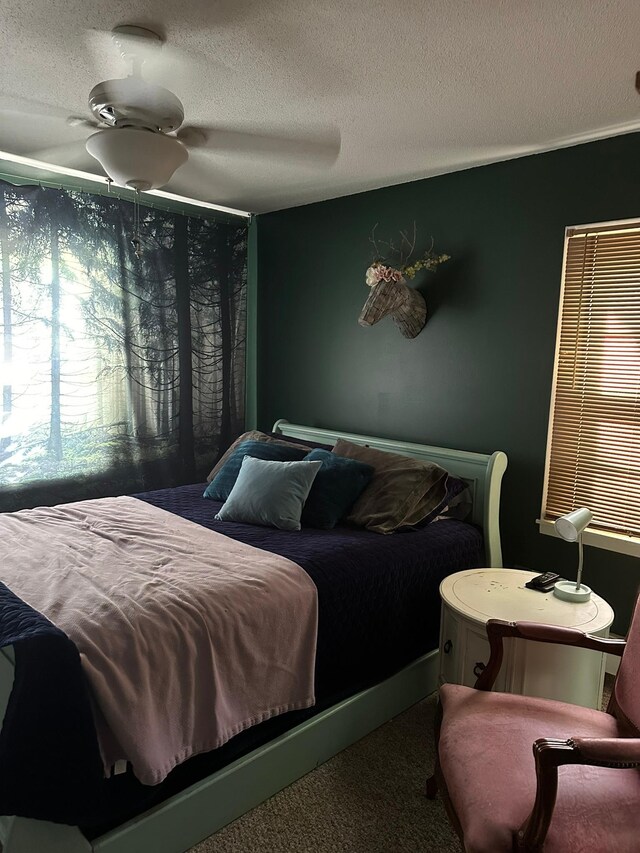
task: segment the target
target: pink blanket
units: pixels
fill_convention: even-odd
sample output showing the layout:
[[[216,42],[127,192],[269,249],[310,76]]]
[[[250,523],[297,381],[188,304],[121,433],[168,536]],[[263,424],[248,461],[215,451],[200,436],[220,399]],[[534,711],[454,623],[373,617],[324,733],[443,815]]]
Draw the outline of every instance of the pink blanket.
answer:
[[[0,515],[0,580],[67,634],[77,646],[94,697],[97,730],[106,773],[120,760],[130,760],[136,777],[144,784],[157,784],[179,763],[196,754],[216,748],[241,731],[280,713],[313,705],[318,596],[313,582],[301,568],[287,559],[238,542],[133,498],[121,497],[87,501]]]

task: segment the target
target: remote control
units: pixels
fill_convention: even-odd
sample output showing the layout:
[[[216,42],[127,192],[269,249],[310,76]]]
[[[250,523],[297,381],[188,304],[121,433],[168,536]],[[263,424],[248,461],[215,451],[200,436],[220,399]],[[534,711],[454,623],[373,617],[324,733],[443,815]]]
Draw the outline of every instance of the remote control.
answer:
[[[555,582],[559,577],[558,573],[548,572],[537,576],[532,579],[532,581],[535,585],[546,586],[551,582]]]
[[[547,572],[533,578],[525,584],[526,587],[532,589],[545,592],[548,592],[552,590],[555,584],[559,580],[559,576],[557,573]]]

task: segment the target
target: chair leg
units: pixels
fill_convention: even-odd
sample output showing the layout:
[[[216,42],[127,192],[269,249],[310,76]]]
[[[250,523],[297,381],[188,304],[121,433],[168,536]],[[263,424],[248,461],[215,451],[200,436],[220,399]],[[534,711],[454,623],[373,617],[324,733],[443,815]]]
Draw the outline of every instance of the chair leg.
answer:
[[[432,775],[427,778],[425,789],[426,798],[432,800],[436,798],[438,790],[439,756],[438,747],[442,717],[442,706],[438,700],[434,721],[435,755],[435,764]]]
[[[436,778],[435,774],[427,778],[426,783],[425,790],[426,798],[432,800],[436,798],[438,791],[438,787]]]

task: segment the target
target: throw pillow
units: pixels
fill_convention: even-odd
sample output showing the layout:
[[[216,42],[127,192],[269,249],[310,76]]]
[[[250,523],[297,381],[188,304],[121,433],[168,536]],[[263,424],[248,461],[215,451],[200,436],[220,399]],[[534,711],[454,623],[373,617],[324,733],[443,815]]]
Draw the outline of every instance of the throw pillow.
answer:
[[[286,436],[280,433],[270,433],[269,436],[274,440],[295,444],[300,447],[305,445],[308,446],[309,450],[316,449],[322,449],[330,451],[333,449],[334,444],[311,441],[305,439],[304,445],[301,445],[299,439]]]
[[[235,440],[218,460],[206,479],[209,484],[222,468],[229,457],[237,447],[240,444],[245,441],[258,441],[271,443],[292,445],[308,453],[312,448],[306,445],[298,443],[293,440],[275,437],[275,434],[266,434],[258,430],[253,430],[244,433]]]
[[[203,497],[216,500],[225,501],[229,496],[239,474],[244,457],[248,456],[264,460],[275,461],[301,461],[308,451],[287,443],[259,441],[244,441],[237,445],[224,464],[206,488]]]
[[[332,529],[342,517],[346,515],[354,503],[369,483],[374,473],[374,467],[356,460],[341,457],[327,450],[314,449],[305,457],[305,461],[320,461],[321,465],[304,507],[301,520],[303,525],[324,529]]]
[[[471,511],[471,500],[469,488],[466,482],[447,473],[445,488],[445,494],[443,500],[429,511],[416,526],[423,527],[435,520],[445,518],[455,518],[463,521]]]
[[[347,521],[376,532],[386,534],[419,524],[445,497],[447,472],[438,465],[400,454],[391,453],[356,444],[340,439],[333,450],[336,455],[358,460],[374,467],[374,474],[369,485],[357,500],[348,516]]]
[[[239,474],[228,498],[215,517],[222,521],[230,521],[274,527],[285,530],[300,530],[301,526],[300,520],[303,506],[322,463],[318,461],[278,462],[244,456]]]

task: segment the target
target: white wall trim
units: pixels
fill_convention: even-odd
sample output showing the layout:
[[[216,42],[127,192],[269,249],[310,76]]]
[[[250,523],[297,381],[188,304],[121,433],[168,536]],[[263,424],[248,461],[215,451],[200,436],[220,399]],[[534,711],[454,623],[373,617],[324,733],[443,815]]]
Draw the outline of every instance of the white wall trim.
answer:
[[[624,535],[586,528],[583,534],[583,544],[595,547],[624,554],[629,556],[640,557],[640,540],[634,537]],[[554,522],[542,519],[536,519],[542,534],[560,538],[555,530]]]
[[[95,183],[107,187],[112,181],[103,175],[98,175],[67,167],[57,166],[41,161],[4,151],[0,151],[0,161],[5,161],[36,170],[49,172],[56,175],[61,175]],[[154,190],[142,191],[141,195],[163,198],[174,202],[217,211],[247,219],[252,218],[250,212],[228,207],[205,201],[178,195],[160,189]]]

